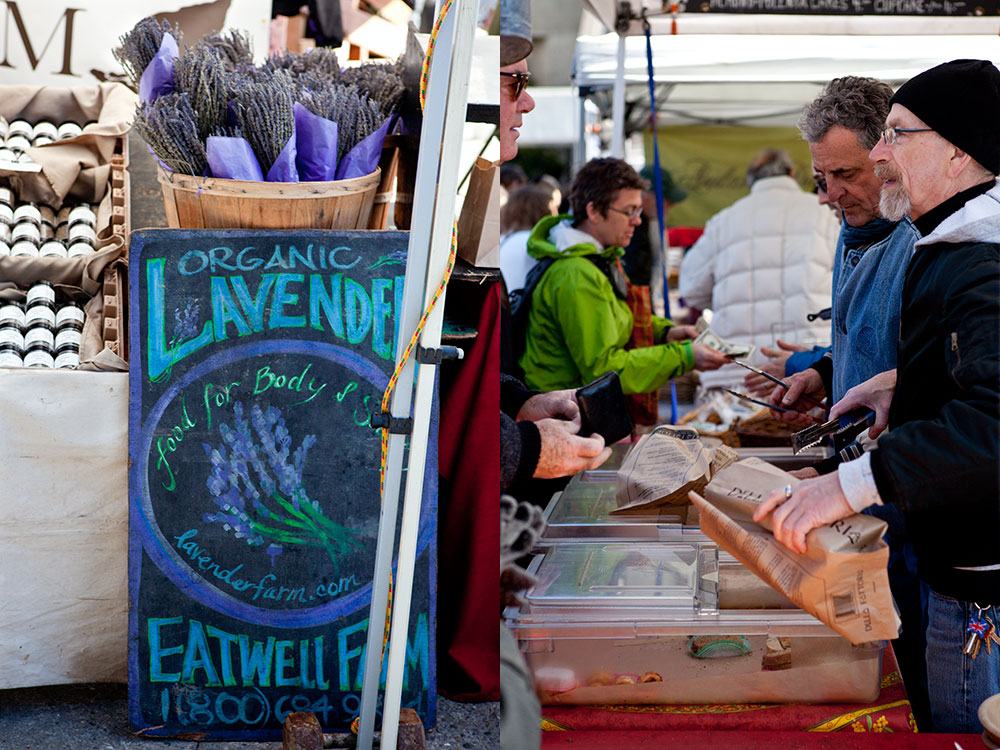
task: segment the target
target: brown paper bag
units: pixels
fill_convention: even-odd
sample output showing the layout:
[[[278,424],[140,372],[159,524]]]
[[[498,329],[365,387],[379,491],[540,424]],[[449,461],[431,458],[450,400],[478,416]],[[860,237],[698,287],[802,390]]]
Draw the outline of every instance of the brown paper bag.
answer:
[[[491,162],[479,156],[473,167],[469,185],[458,223],[458,255],[474,266],[497,268],[499,264],[500,222],[499,218],[500,202],[499,162]]]
[[[882,539],[887,527],[884,522],[867,515],[857,514],[813,530],[806,537],[807,553],[800,555],[788,549],[774,538],[770,530],[770,516],[759,525],[751,520],[754,510],[774,489],[800,481],[785,472],[757,458],[748,458],[731,465],[717,474],[705,488],[705,498],[692,491],[691,500],[699,508],[701,530],[751,570],[800,607],[855,644],[898,637],[900,622],[890,593],[887,573],[888,547]]]
[[[618,507],[611,513],[621,513],[667,505],[684,505],[689,503],[688,492],[702,490],[713,474],[735,459],[737,454],[723,445],[716,449],[706,447],[695,430],[662,424],[641,437],[626,457],[616,476],[616,500]]]

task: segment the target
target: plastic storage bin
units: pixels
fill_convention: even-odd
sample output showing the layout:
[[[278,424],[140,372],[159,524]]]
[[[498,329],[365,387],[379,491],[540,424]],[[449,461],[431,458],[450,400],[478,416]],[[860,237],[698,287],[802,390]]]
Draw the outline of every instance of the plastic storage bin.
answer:
[[[543,704],[650,704],[872,702],[879,696],[882,643],[856,648],[813,617],[798,609],[719,609],[720,594],[725,605],[726,566],[739,564],[722,561],[722,593],[718,549],[706,542],[572,543],[554,544],[532,562],[529,571],[539,579],[520,607],[506,610],[507,621],[533,673]],[[753,602],[756,596],[752,583],[742,600]],[[771,606],[793,606],[772,600]]]

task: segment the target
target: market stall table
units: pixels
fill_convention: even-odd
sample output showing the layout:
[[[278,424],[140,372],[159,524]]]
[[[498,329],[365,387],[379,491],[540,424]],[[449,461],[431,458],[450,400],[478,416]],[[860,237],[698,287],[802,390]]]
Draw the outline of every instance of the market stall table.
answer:
[[[883,651],[881,690],[878,699],[869,704],[760,704],[646,705],[542,706],[543,747],[556,747],[581,733],[585,742],[590,734],[596,743],[598,734],[610,736],[625,730],[646,730],[661,735],[661,743],[668,734],[692,734],[711,730],[712,738],[703,738],[702,746],[721,747],[715,740],[715,734],[738,730],[741,738],[746,731],[758,734],[790,732],[874,732],[913,733],[916,729],[912,713],[891,646]],[[573,748],[608,746],[612,745],[582,745],[574,743]],[[793,747],[780,744],[761,745],[768,747]],[[744,741],[738,741],[741,748],[748,747]],[[615,744],[621,744],[620,734]]]

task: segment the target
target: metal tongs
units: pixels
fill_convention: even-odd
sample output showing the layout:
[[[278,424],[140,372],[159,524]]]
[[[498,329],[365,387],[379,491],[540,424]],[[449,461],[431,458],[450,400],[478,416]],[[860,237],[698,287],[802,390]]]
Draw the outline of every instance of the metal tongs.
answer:
[[[746,362],[735,359],[732,362],[761,376],[784,389],[788,389],[788,384],[761,369],[754,366]],[[755,400],[737,393],[732,394],[765,406],[779,412],[790,411],[790,409]],[[798,397],[805,402],[812,404],[813,407],[819,407],[826,408],[824,403],[806,394],[802,394]]]
[[[819,443],[826,435],[832,435],[836,444],[851,440],[857,436],[860,432],[874,422],[875,412],[864,407],[846,413],[842,418],[834,419],[824,423],[806,428],[791,435],[792,453],[796,454]],[[846,424],[842,424],[841,419],[849,420]]]

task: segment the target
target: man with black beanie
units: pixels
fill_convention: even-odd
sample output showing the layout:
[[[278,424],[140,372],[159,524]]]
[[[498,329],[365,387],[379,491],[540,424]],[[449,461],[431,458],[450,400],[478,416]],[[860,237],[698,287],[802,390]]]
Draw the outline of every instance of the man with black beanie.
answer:
[[[876,420],[868,435],[874,439],[888,426],[875,449],[831,474],[771,493],[754,516],[758,521],[773,510],[774,536],[793,550],[804,552],[806,532],[875,504],[893,503],[902,510],[917,553],[918,575],[929,585],[926,669],[935,732],[982,732],[976,709],[987,697],[1000,692],[1000,496],[1000,185],[1000,71],[988,61],[958,60],[932,68],[908,81],[894,94],[883,137],[869,154],[883,183],[880,205],[883,216],[892,219],[908,214],[921,235],[907,270],[903,291],[897,370],[883,373],[849,391],[830,413],[833,418],[860,406],[875,408]]]

